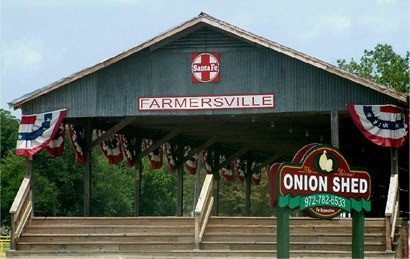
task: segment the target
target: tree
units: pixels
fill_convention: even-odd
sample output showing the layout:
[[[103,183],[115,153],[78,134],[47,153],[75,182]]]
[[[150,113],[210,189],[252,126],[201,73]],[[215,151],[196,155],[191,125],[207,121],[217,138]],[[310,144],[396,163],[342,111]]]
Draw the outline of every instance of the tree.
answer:
[[[5,157],[9,151],[13,151],[15,149],[16,145],[17,136],[19,123],[17,119],[13,116],[12,116],[10,112],[0,108],[0,131],[1,139],[0,141],[1,145],[1,149],[0,153],[1,155],[1,159]]]
[[[372,50],[364,50],[364,54],[358,63],[352,59],[348,62],[344,59],[337,60],[338,66],[347,71],[369,79],[375,82],[395,89],[402,92],[409,93],[410,88],[409,73],[409,65],[410,53],[408,50],[404,58],[394,52],[392,46],[385,44],[379,44]]]

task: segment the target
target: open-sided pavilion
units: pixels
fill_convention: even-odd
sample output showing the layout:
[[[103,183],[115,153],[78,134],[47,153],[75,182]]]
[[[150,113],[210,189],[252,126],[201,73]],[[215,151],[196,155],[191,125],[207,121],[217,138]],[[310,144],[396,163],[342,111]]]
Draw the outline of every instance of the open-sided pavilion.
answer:
[[[69,109],[64,122],[86,128],[86,137],[84,175],[84,216],[90,216],[90,185],[92,174],[90,159],[91,150],[114,133],[119,133],[139,139],[147,138],[155,140],[153,145],[138,154],[138,161],[149,153],[167,142],[182,146],[189,145],[193,147],[187,159],[180,153],[178,174],[177,215],[182,217],[183,173],[182,163],[191,156],[206,150],[225,155],[228,163],[238,157],[259,163],[256,171],[277,161],[289,161],[299,148],[309,143],[322,143],[332,145],[342,150],[354,166],[367,167],[373,178],[373,189],[384,194],[377,198],[380,203],[374,207],[372,215],[385,217],[386,196],[396,202],[398,186],[390,184],[390,191],[386,183],[398,175],[398,163],[389,163],[403,157],[399,162],[408,169],[408,148],[393,150],[378,147],[366,140],[358,130],[349,116],[346,104],[380,105],[391,104],[405,108],[409,105],[407,95],[344,71],[332,65],[256,35],[203,13],[196,17],[156,37],[106,60],[14,100],[9,104],[15,109],[21,109],[23,114],[35,114],[62,109]],[[139,216],[140,185],[143,175],[137,162],[136,170],[135,203],[134,215]],[[217,215],[219,174],[218,165],[214,170],[214,213]],[[246,215],[250,213],[250,182],[251,168],[247,175]],[[107,131],[102,136],[93,139],[93,129],[99,129]],[[28,176],[31,171],[31,161],[27,160]],[[198,55],[203,53],[212,55],[199,59]]]

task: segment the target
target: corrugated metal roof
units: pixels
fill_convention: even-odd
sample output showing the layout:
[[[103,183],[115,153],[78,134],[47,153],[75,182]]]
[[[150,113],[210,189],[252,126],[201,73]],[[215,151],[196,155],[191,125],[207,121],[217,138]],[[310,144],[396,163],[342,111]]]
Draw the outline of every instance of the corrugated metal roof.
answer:
[[[198,29],[206,25],[223,31],[247,42],[265,47],[281,53],[324,70],[328,72],[349,80],[374,90],[403,102],[407,103],[407,95],[393,89],[383,86],[340,69],[330,64],[292,49],[259,36],[253,34],[249,32],[203,13],[196,17],[152,39],[147,41],[140,45],[132,48],[93,66],[85,69],[44,87],[27,94],[10,102],[9,105],[15,109],[17,109],[27,102],[74,81],[119,61],[135,53],[147,48],[154,48],[157,46],[163,46],[190,32],[194,29]],[[177,41],[175,44],[185,44]],[[172,47],[172,44],[168,44],[168,48]]]

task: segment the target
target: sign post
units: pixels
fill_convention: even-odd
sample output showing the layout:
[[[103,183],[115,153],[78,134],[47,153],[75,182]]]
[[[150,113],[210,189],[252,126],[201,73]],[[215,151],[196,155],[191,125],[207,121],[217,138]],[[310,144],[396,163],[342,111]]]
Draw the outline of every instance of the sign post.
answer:
[[[277,211],[278,223],[277,232],[278,258],[289,258],[289,210],[298,208],[311,217],[322,219],[330,219],[340,214],[342,211],[353,212],[352,241],[352,257],[357,258],[364,258],[364,211],[370,211],[371,204],[370,200],[371,188],[371,180],[369,174],[364,171],[355,171],[351,170],[346,160],[338,150],[331,146],[315,144],[309,144],[297,152],[291,163],[274,164],[269,173],[269,178],[271,201],[271,205],[277,204]]]

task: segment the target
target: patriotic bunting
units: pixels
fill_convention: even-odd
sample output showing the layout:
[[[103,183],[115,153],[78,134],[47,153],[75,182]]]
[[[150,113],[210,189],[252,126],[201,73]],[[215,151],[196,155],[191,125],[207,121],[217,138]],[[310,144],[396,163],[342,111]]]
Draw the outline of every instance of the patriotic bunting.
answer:
[[[177,171],[176,162],[177,162],[177,158],[175,155],[177,151],[178,147],[177,145],[171,145],[171,144],[167,142],[165,145],[166,156],[168,161],[170,171],[174,173]]]
[[[100,146],[104,154],[107,158],[110,165],[112,164],[116,164],[120,163],[123,159],[123,156],[121,148],[121,143],[120,136],[117,134],[113,134],[111,137],[105,140],[100,142]],[[101,130],[96,130],[97,137],[99,137],[105,133],[105,131]]]
[[[225,165],[220,169],[219,173],[223,175],[224,179],[227,182],[229,182],[233,181],[234,177],[233,170],[232,172],[231,168],[226,165]],[[219,158],[220,164],[225,163],[226,159],[225,155],[220,155],[220,160]]]
[[[257,171],[252,174],[252,181],[253,185],[260,185],[260,171]],[[260,165],[260,163],[253,162],[251,168],[252,171],[254,171],[256,167]]]
[[[57,133],[60,126],[63,120],[67,113],[67,109],[39,114],[27,115],[23,115],[20,123],[16,148],[16,155],[29,157],[40,151],[42,149],[47,146]]]
[[[196,169],[198,161],[198,157],[196,153],[194,156],[188,159],[185,163],[185,167],[188,171],[189,173],[193,175],[196,174]],[[192,147],[186,146],[184,148],[184,157],[186,157],[189,153]]]
[[[258,172],[253,173],[252,176],[252,181],[253,185],[260,185],[260,179],[261,175],[259,170]]]
[[[154,169],[158,169],[162,167],[163,161],[163,151],[162,146],[148,154],[148,157],[151,163],[151,167]],[[144,146],[144,150],[148,148],[153,144],[153,140],[149,139],[145,139],[143,140]]]
[[[65,131],[65,126],[62,122],[59,127],[57,132],[53,138],[46,147],[47,152],[49,153],[51,157],[61,157],[64,149]]]
[[[385,147],[398,148],[402,146],[407,139],[408,127],[408,120],[406,123],[406,118],[402,109],[393,105],[357,105],[349,104],[347,107],[350,114],[357,127],[358,127],[365,137],[377,145]]]
[[[75,154],[75,163],[82,164],[84,164],[85,160],[85,156],[83,152],[83,149],[85,145],[85,128],[79,127],[74,127],[74,125],[68,124],[67,127],[68,127],[69,137],[71,143]]]
[[[214,153],[212,152],[208,152],[206,149],[203,153],[203,157],[202,158],[204,167],[207,173],[208,174],[212,174],[212,166],[214,163]]]
[[[246,167],[247,166],[243,164],[246,162],[240,160],[239,158],[238,158],[234,160],[232,164],[232,170],[233,170],[235,175],[237,175],[237,178],[240,184],[243,185],[245,180],[245,172],[244,167]]]
[[[135,137],[128,137],[124,135],[120,135],[121,145],[123,153],[126,159],[126,165],[127,167],[131,167],[135,165],[135,161],[137,157],[138,151],[139,150],[141,146],[140,145]]]

